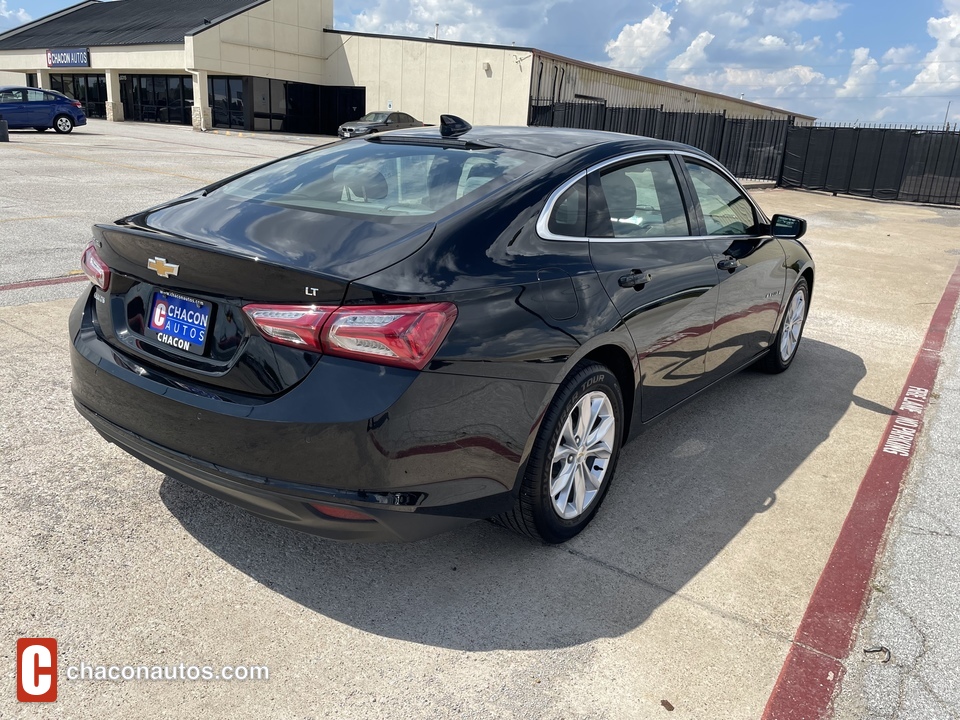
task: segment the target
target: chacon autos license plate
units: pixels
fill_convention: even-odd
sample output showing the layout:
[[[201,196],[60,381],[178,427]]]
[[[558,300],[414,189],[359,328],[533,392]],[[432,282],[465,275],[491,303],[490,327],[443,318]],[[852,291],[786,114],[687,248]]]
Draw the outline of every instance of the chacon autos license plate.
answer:
[[[202,354],[206,340],[211,313],[211,303],[170,292],[155,291],[152,300],[147,335],[156,340],[181,350],[195,354]]]

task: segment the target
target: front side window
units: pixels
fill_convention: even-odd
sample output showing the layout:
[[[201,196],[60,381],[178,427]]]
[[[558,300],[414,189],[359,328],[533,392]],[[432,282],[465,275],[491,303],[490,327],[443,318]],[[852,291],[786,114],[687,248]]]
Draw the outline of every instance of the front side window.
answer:
[[[738,188],[722,175],[714,170],[698,163],[687,161],[686,165],[696,191],[702,211],[707,234],[712,235],[747,235],[753,231],[757,222],[753,207]]]
[[[19,90],[7,90],[5,91],[0,91],[0,104],[10,104],[23,102],[23,91]]]
[[[600,182],[609,215],[609,231],[601,236],[623,238],[647,238],[680,237],[689,235],[689,224],[676,177],[668,159],[645,160],[603,171],[600,176]]]
[[[535,154],[501,148],[471,150],[447,145],[417,145],[383,142],[355,142],[326,146],[308,153],[284,159],[225,184],[219,191],[238,198],[321,212],[339,212],[367,216],[370,220],[423,216],[446,210],[463,200],[476,199],[522,175],[545,162],[546,158]]]

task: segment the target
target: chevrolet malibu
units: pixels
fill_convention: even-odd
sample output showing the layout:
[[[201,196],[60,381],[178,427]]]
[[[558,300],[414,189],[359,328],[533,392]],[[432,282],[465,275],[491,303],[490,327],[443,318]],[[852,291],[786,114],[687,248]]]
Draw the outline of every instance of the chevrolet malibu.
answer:
[[[340,540],[413,540],[486,518],[552,544],[578,534],[595,516],[614,478],[620,447],[656,419],[725,377],[753,364],[770,373],[786,371],[796,356],[814,285],[814,262],[800,241],[807,223],[784,214],[768,218],[731,175],[711,157],[692,147],[646,138],[592,131],[531,128],[476,128],[446,115],[438,128],[419,128],[337,143],[272,162],[112,224],[97,225],[81,263],[91,282],[71,313],[73,391],[78,411],[108,440],[167,475],[289,527]]]

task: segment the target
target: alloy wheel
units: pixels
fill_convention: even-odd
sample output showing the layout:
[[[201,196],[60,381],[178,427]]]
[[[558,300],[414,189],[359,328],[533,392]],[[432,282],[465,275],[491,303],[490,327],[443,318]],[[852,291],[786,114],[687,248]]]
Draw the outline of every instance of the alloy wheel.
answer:
[[[799,344],[805,318],[806,301],[804,292],[798,291],[792,299],[786,314],[780,341],[780,356],[783,363],[789,361]]]
[[[590,392],[583,396],[572,409],[565,420],[553,454],[549,490],[554,511],[564,520],[572,520],[584,514],[597,497],[605,479],[614,448],[617,429],[613,407],[608,396],[602,392]]]

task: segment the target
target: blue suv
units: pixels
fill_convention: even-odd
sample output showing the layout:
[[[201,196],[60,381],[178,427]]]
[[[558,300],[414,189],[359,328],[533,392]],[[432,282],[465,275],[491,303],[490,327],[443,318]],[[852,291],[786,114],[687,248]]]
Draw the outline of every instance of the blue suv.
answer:
[[[41,132],[51,127],[59,133],[70,133],[75,126],[86,125],[86,118],[80,102],[69,98],[61,93],[37,88],[10,86],[0,86],[0,117],[8,122],[9,128],[14,129],[33,128]]]

